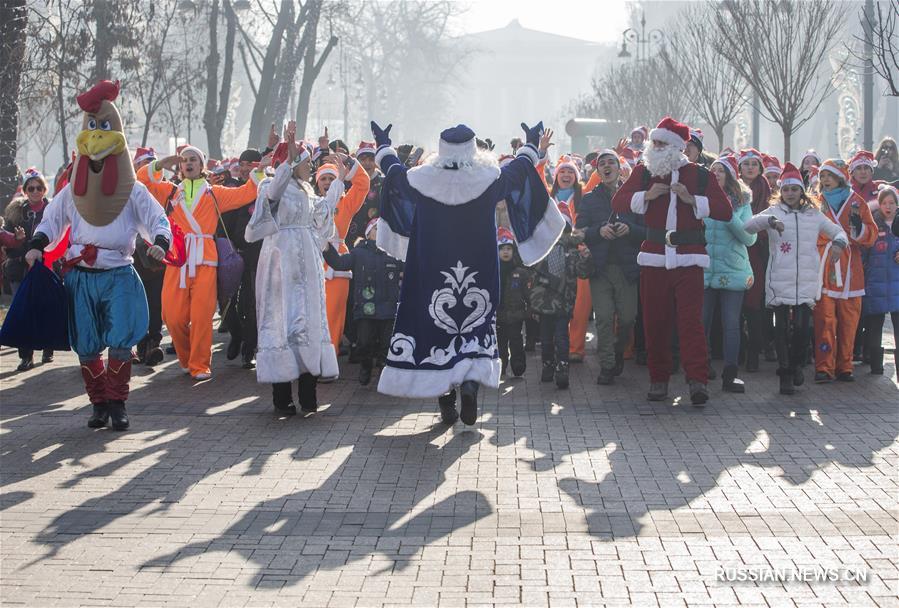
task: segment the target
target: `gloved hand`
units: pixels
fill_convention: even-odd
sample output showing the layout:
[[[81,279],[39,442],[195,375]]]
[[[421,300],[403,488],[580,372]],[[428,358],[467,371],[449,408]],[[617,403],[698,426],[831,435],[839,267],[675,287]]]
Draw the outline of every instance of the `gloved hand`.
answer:
[[[520,125],[525,132],[526,136],[526,143],[534,146],[535,148],[539,146],[541,136],[544,130],[542,120],[533,127],[528,127],[523,121]]]
[[[769,227],[775,230],[780,234],[783,234],[785,227],[784,223],[780,220],[773,216],[769,216],[768,223]]]
[[[166,252],[158,245],[152,245],[147,249],[147,253],[148,257],[160,262],[165,258]]]
[[[376,144],[379,148],[382,146],[390,146],[391,142],[389,134],[392,127],[392,123],[383,129],[374,121],[371,121],[371,130],[374,137]]]

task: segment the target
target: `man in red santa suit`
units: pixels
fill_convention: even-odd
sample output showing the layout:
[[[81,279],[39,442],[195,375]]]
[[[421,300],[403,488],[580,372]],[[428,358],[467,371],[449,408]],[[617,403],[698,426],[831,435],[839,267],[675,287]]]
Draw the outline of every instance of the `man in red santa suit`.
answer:
[[[693,405],[702,406],[708,399],[708,355],[701,318],[703,299],[703,269],[710,264],[705,245],[703,217],[728,222],[732,217],[732,207],[726,195],[704,167],[688,161],[683,152],[691,135],[686,125],[666,117],[649,134],[649,142],[643,153],[643,159],[612,199],[613,210],[618,213],[633,212],[644,216],[647,234],[636,260],[641,267],[640,289],[650,382],[648,400],[659,401],[667,398],[672,359],[670,344],[673,324],[676,320],[683,364]]]

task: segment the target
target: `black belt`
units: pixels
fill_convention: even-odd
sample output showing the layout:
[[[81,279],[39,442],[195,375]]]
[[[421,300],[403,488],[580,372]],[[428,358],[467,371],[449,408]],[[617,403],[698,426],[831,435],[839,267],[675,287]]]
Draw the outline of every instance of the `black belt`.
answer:
[[[668,231],[661,229],[647,228],[646,231],[648,241],[675,247],[682,245],[706,245],[704,230],[699,229],[675,231]]]

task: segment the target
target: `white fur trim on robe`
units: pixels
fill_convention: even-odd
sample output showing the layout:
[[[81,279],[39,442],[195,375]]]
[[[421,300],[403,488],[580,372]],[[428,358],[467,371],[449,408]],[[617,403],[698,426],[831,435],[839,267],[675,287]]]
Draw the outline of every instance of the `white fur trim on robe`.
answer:
[[[454,170],[444,168],[431,164],[424,164],[408,170],[407,177],[409,185],[423,195],[434,200],[447,205],[460,205],[470,202],[483,194],[500,177],[500,170],[498,165],[477,165]]]
[[[389,255],[402,262],[405,262],[408,249],[409,238],[398,234],[394,232],[383,218],[378,218],[377,225],[376,244],[378,248],[384,251]]]
[[[500,359],[478,358],[461,359],[453,368],[442,370],[402,369],[387,365],[383,368],[378,385],[378,392],[389,396],[409,398],[428,398],[439,397],[465,381],[473,381],[485,388],[499,388],[501,365]]]
[[[519,242],[518,251],[523,263],[527,266],[531,266],[542,260],[550,251],[561,235],[566,224],[565,218],[551,198],[547,204],[546,210],[530,238]]]

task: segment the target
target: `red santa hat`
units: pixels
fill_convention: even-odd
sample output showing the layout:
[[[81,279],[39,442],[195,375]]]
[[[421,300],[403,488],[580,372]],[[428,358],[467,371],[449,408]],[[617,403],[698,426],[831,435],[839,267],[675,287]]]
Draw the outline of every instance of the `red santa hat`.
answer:
[[[515,241],[514,236],[508,228],[500,226],[497,230],[497,243],[498,247],[505,245],[514,245]]]
[[[331,163],[325,163],[319,167],[316,173],[316,181],[318,181],[322,176],[327,175],[332,175],[336,179],[339,175],[337,166]]]
[[[734,155],[721,156],[713,162],[712,165],[719,164],[723,166],[731,175],[735,179],[739,179],[739,170],[737,160]]]
[[[23,185],[32,179],[43,179],[43,177],[39,170],[35,167],[30,167],[26,169],[22,175],[22,181]]]
[[[569,155],[561,156],[554,171],[553,176],[554,182],[557,178],[558,174],[561,169],[566,168],[573,170],[578,182],[582,177],[575,158]]]
[[[685,150],[686,144],[690,138],[690,130],[688,126],[675,120],[670,117],[665,117],[649,134],[649,139],[655,141],[661,141],[670,145],[682,151]]]
[[[372,229],[376,227],[379,218],[375,217],[368,222],[364,231],[364,235],[367,239]]]
[[[827,171],[840,178],[847,184],[849,183],[849,172],[845,162],[840,159],[827,159],[820,165],[819,170],[821,172]]]
[[[138,147],[135,152],[134,160],[134,164],[150,160],[155,160],[157,156],[154,149],[151,147]]]
[[[786,162],[780,175],[779,184],[781,188],[794,185],[804,189],[804,183],[800,171],[791,162]]]
[[[852,173],[857,168],[861,166],[867,166],[873,169],[877,166],[877,162],[871,152],[866,150],[860,150],[849,160],[849,172]]]
[[[779,159],[772,155],[762,154],[763,174],[781,174],[782,168]]]
[[[279,165],[287,160],[288,156],[288,146],[287,142],[279,142],[273,151],[272,164],[275,165]],[[310,157],[310,152],[308,146],[303,142],[296,142],[296,147],[298,151],[298,155],[293,163],[293,167],[295,167]]]
[[[98,112],[103,101],[116,101],[120,90],[120,84],[118,80],[114,82],[107,80],[101,80],[90,89],[77,96],[76,100],[80,108],[85,112],[90,113],[94,113]]]
[[[817,165],[821,166],[823,159],[820,154],[813,149],[808,149],[802,157],[802,159],[800,162],[800,167],[808,157],[812,157],[815,160]]]
[[[631,137],[636,133],[643,134],[644,140],[648,137],[649,133],[649,129],[645,126],[636,126],[630,133]]]
[[[359,144],[355,153],[356,158],[358,158],[364,154],[368,154],[375,155],[377,148],[375,143],[371,142],[361,141]]]
[[[761,165],[763,162],[763,156],[757,149],[753,148],[748,148],[746,149],[741,149],[738,155],[738,164],[742,164],[748,160],[752,159],[756,159]]]

